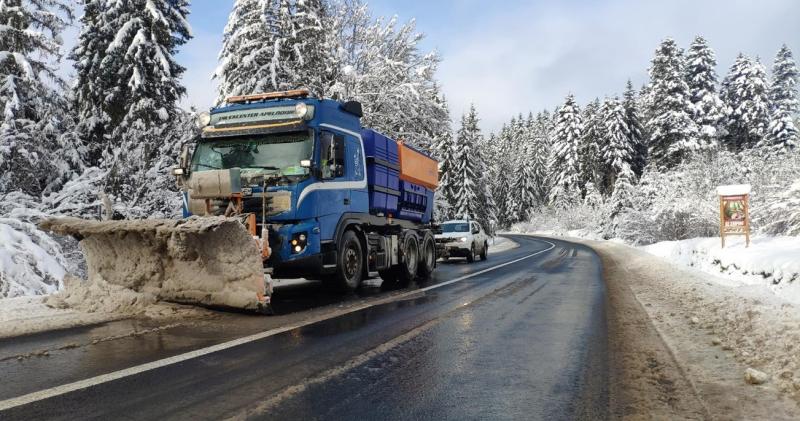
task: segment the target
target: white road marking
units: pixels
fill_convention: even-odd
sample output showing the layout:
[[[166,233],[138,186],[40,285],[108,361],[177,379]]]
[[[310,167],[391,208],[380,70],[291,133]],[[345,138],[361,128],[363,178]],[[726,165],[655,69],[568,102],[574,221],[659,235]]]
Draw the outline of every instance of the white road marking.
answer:
[[[358,311],[378,305],[385,302],[376,302],[354,307],[343,312],[339,312],[310,319],[304,322],[270,330],[181,354],[83,380],[46,389],[6,400],[0,401],[0,411],[2,411],[40,401],[127,377],[175,364],[256,341],[295,329]],[[551,247],[526,256],[448,281],[392,297],[392,301],[405,298],[404,297],[439,288],[490,272],[495,270],[533,257],[551,250],[556,247],[554,243],[544,240],[536,239],[549,244]]]

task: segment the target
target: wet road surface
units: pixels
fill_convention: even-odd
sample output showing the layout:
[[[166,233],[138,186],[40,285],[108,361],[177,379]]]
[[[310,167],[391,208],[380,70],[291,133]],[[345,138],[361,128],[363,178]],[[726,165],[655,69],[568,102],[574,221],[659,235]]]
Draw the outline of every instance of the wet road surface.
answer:
[[[0,412],[0,419],[150,419],[159,418],[196,419],[244,418],[265,419],[594,419],[607,417],[607,351],[602,273],[598,257],[585,247],[554,241],[550,243],[524,236],[511,236],[521,247],[490,257],[489,261],[471,265],[460,262],[440,264],[434,279],[421,288],[387,293],[371,287],[354,297],[332,297],[317,286],[300,287],[276,294],[277,309],[284,315],[268,318],[226,314],[203,323],[158,329],[145,335],[84,347],[64,349],[49,357],[20,361],[2,358],[43,343],[82,340],[114,326],[102,326],[0,341],[0,408],[12,398],[45,390],[41,395],[28,398],[29,403]],[[272,334],[212,352],[187,357],[184,353],[292,323],[319,305],[342,307],[341,315]],[[115,380],[101,379],[60,395],[47,389],[111,372],[118,373]],[[118,374],[119,370],[155,361],[163,363],[150,370]],[[162,362],[165,357],[181,357],[177,363]],[[375,298],[394,299],[382,304]]]

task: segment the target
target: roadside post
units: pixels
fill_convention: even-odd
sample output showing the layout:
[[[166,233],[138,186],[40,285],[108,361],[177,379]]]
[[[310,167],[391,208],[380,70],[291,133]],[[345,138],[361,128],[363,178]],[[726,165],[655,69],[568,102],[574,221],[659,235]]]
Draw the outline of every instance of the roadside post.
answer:
[[[717,192],[720,204],[720,232],[722,247],[725,248],[726,236],[735,235],[744,235],[746,239],[746,247],[749,247],[750,241],[750,229],[749,198],[751,190],[751,185],[728,185],[718,187]]]

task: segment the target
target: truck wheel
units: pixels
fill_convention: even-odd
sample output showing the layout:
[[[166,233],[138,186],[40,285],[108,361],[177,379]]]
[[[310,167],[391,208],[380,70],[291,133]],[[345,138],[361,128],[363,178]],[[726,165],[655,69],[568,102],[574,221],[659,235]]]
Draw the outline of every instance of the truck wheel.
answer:
[[[467,262],[469,263],[473,263],[475,260],[475,247],[474,243],[473,243],[470,248],[470,251],[467,257]]]
[[[487,260],[488,254],[488,243],[485,242],[482,249],[480,256],[480,259],[483,261]]]
[[[342,238],[340,252],[338,253],[337,272],[337,283],[340,289],[347,292],[353,291],[359,287],[361,283],[363,274],[363,255],[360,241],[353,231],[349,230],[344,233]]]
[[[430,232],[427,232],[423,240],[418,271],[418,280],[425,281],[430,278],[435,268],[436,262],[436,248],[434,239]]]
[[[398,270],[398,278],[400,285],[405,286],[409,285],[416,277],[419,264],[419,244],[418,237],[413,232],[409,232],[404,236],[403,243],[403,258]]]

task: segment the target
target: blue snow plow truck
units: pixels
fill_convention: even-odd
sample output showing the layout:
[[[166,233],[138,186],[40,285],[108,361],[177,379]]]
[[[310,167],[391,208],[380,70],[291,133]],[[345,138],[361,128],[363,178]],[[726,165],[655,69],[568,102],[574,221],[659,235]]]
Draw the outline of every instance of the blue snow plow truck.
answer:
[[[385,285],[405,285],[414,280],[428,280],[436,266],[436,247],[430,226],[435,189],[438,183],[438,163],[421,151],[361,126],[362,108],[360,103],[311,98],[305,89],[228,98],[225,104],[197,117],[203,134],[193,144],[184,146],[179,165],[173,170],[183,191],[184,215],[239,217],[259,246],[266,278],[301,278],[323,280],[343,291],[353,291],[368,277],[380,275]]]

